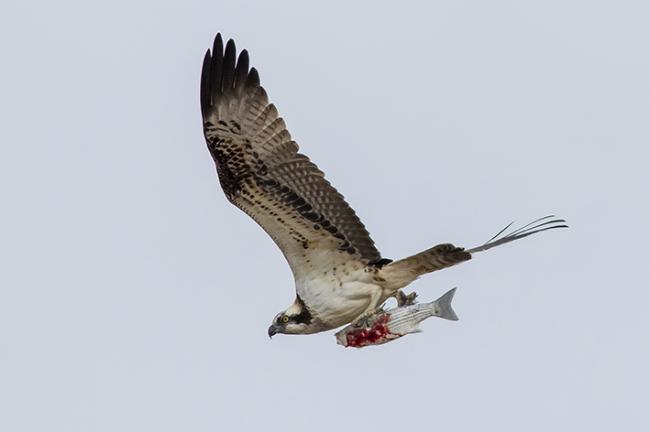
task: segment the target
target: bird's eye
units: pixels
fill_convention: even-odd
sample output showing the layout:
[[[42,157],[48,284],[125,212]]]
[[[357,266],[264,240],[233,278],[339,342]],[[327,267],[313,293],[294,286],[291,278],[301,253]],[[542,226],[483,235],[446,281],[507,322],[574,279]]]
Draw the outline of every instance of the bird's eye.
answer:
[[[284,323],[290,322],[289,321],[289,317],[287,315],[283,315],[281,318],[281,322]]]

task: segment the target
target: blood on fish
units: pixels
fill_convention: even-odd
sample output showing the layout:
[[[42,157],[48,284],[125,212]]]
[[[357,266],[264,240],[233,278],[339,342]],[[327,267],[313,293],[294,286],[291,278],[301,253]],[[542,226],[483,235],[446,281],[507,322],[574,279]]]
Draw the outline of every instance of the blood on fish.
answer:
[[[390,314],[385,313],[380,316],[373,324],[371,327],[367,328],[367,327],[352,331],[346,335],[347,346],[354,347],[360,347],[372,344],[381,343],[399,336],[391,334],[387,326],[390,319]]]

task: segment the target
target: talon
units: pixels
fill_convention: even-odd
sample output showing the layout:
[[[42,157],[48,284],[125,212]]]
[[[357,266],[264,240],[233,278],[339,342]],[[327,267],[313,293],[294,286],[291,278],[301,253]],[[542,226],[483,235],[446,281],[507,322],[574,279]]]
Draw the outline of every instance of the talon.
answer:
[[[371,327],[371,318],[375,315],[376,311],[371,312],[365,313],[358,318],[353,322],[353,326],[357,328],[366,327]]]
[[[406,296],[406,302],[405,306],[409,306],[414,304],[416,303],[416,299],[418,294],[416,292],[412,292]]]
[[[409,293],[411,294],[406,295],[403,291],[399,290],[395,295],[398,305],[398,307],[408,306],[412,305],[416,303],[415,300],[417,296],[416,292]]]

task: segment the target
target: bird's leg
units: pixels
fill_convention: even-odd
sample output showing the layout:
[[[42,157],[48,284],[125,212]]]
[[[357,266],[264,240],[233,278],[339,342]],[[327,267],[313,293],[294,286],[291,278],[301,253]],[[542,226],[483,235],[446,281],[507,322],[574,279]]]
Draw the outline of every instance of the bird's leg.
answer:
[[[362,314],[358,317],[352,321],[354,327],[371,327],[371,319],[375,315],[381,310],[379,303],[382,295],[382,289],[377,289],[370,293],[370,301],[368,306]]]
[[[352,324],[353,324],[354,327],[359,328],[365,327],[366,328],[371,327],[371,319],[374,314],[374,312],[370,313],[365,313],[360,316],[354,320]]]
[[[409,306],[415,304],[416,302],[415,300],[417,296],[417,292],[411,292],[410,294],[406,295],[402,290],[398,290],[394,295],[397,301],[398,307]]]

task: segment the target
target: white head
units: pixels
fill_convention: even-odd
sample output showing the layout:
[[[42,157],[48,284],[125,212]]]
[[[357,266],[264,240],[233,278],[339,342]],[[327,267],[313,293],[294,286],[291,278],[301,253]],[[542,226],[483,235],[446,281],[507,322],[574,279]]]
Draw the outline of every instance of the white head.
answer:
[[[314,325],[313,318],[310,312],[307,308],[302,300],[297,296],[293,304],[284,311],[277,314],[268,330],[269,338],[278,333],[289,334],[309,334],[318,331]]]

